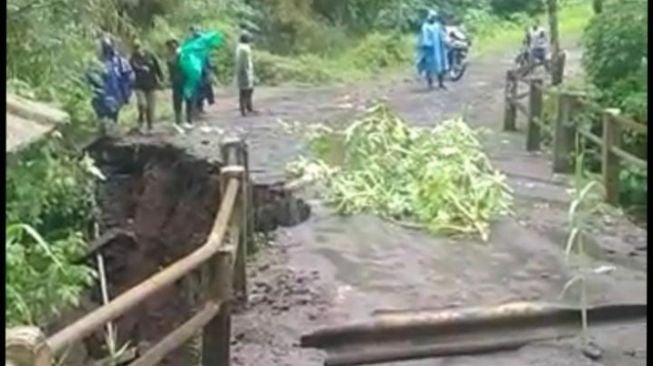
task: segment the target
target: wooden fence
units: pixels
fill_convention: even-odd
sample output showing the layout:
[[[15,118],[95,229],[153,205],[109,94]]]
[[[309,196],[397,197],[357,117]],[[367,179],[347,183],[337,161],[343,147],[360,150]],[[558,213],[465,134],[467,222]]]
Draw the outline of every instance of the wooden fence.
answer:
[[[204,305],[197,313],[130,364],[134,366],[149,366],[158,364],[164,357],[184,344],[197,334],[202,331],[202,366],[230,365],[230,346],[231,308],[235,293],[247,300],[246,269],[247,242],[250,238],[251,220],[248,210],[251,193],[248,183],[247,154],[246,146],[243,141],[233,140],[222,145],[223,161],[226,165],[221,170],[221,204],[211,231],[204,245],[120,295],[105,305],[88,314],[50,337],[45,337],[36,327],[19,327],[8,330],[6,338],[6,364],[16,366],[51,366],[55,364],[54,358],[69,347],[130,310],[164,288],[171,285],[194,270],[202,270],[202,291],[206,295]]]
[[[579,136],[599,146],[602,152],[601,167],[607,202],[613,204],[618,203],[619,183],[619,175],[622,162],[641,168],[646,172],[648,162],[622,149],[621,142],[622,132],[628,130],[647,137],[647,126],[623,117],[614,109],[603,109],[599,111],[602,125],[602,136],[597,135],[581,125],[578,120],[583,111],[590,111],[597,108],[581,93],[564,92],[546,88],[541,78],[521,78],[515,70],[509,70],[506,77],[504,127],[504,131],[516,131],[517,112],[521,112],[527,118],[526,135],[526,150],[531,151],[539,151],[543,134],[546,129],[543,116],[543,107],[544,95],[548,93],[557,99],[557,113],[551,122],[553,145],[553,173],[570,173],[573,168],[573,159],[576,137]],[[528,92],[518,93],[520,82],[528,85]],[[519,101],[527,98],[527,105]]]

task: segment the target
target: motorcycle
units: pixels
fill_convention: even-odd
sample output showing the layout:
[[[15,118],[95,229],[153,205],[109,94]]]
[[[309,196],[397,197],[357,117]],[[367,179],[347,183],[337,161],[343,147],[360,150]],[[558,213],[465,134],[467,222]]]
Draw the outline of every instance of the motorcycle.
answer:
[[[454,28],[446,31],[449,39],[448,46],[448,55],[449,65],[448,78],[453,82],[460,80],[463,76],[468,65],[468,61],[467,59],[471,42],[462,32]]]

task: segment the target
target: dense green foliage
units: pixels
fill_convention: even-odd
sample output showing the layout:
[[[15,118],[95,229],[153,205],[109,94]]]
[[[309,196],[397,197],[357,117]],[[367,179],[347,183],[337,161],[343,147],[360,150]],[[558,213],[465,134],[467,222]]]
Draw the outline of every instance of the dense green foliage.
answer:
[[[94,184],[97,174],[89,158],[80,159],[63,146],[60,139],[54,139],[48,142],[34,146],[8,159],[6,182],[6,286],[7,290],[6,305],[6,320],[8,324],[35,324],[49,319],[65,306],[76,302],[80,293],[91,279],[91,271],[85,266],[72,263],[82,255],[87,240],[94,206]]]
[[[586,30],[584,38],[584,45],[583,64],[588,78],[602,93],[601,98],[604,103],[612,106],[621,108],[628,114],[633,116],[641,121],[646,121],[647,100],[647,25],[647,0],[633,0],[624,2],[616,1],[607,3],[604,11],[592,19]]]
[[[594,16],[585,31],[583,42],[583,64],[589,83],[594,87],[596,103],[605,107],[618,108],[626,115],[642,123],[647,123],[647,28],[648,24],[647,9],[647,0],[633,0],[631,1],[608,1],[604,6],[603,12]],[[627,207],[635,206],[640,211],[644,211],[647,204],[647,177],[636,169],[625,165],[621,175],[621,201]],[[641,157],[647,157],[647,141],[645,136],[626,133],[624,137],[624,148]],[[588,157],[588,164],[595,169],[599,168],[597,153]],[[594,117],[593,128],[600,134],[599,118]]]
[[[289,166],[290,171],[299,175],[315,175],[325,183],[327,201],[343,214],[370,212],[392,220],[414,223],[438,234],[454,234],[475,233],[487,241],[489,234],[489,222],[509,210],[511,195],[504,176],[492,167],[486,155],[482,152],[475,132],[460,120],[445,121],[431,130],[410,127],[384,105],[378,105],[371,108],[364,117],[354,122],[342,133],[324,130],[314,135],[311,141],[317,156],[313,161],[302,160]],[[341,154],[338,161],[333,157],[337,153]]]

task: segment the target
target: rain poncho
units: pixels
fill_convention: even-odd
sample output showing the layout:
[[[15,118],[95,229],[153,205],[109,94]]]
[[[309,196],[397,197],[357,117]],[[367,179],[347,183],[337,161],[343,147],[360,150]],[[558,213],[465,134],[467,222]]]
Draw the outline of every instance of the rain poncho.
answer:
[[[113,46],[108,44],[103,44],[102,56],[100,60],[92,66],[87,75],[89,82],[93,88],[94,94],[92,105],[98,117],[102,118],[106,117],[115,118],[121,107],[129,102],[132,92],[132,87],[134,79],[133,71],[126,59],[118,54]]]
[[[435,75],[443,73],[447,71],[449,67],[447,57],[446,43],[444,37],[444,29],[442,25],[436,21],[432,23],[426,21],[422,26],[418,42],[418,51],[417,66],[419,74]]]
[[[251,45],[247,44],[241,43],[237,46],[236,53],[235,68],[236,74],[235,72],[236,83],[239,89],[243,90],[252,89],[254,86],[254,74]]]
[[[207,32],[193,38],[186,40],[179,49],[179,65],[184,79],[183,88],[183,97],[189,100],[196,96],[201,85],[204,67],[212,50],[220,46],[223,41],[223,37],[221,33],[217,32]]]

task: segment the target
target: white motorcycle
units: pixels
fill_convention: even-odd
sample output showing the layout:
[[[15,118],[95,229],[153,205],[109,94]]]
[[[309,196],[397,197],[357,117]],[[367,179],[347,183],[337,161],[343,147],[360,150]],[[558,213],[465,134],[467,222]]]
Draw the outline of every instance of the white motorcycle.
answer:
[[[467,59],[471,42],[465,34],[456,27],[447,27],[446,31],[447,35],[449,68],[448,77],[451,81],[457,81],[461,79],[465,72],[468,65],[468,61]]]

